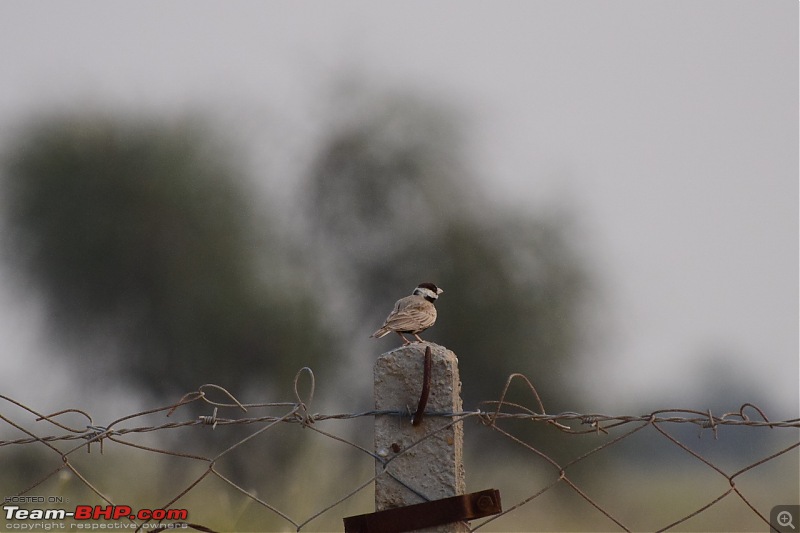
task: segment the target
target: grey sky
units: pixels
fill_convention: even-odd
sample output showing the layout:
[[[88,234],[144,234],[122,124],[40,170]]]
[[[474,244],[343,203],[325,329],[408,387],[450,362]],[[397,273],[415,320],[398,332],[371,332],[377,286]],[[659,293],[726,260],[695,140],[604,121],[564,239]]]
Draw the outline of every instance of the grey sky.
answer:
[[[578,384],[605,383],[595,398],[601,407],[651,395],[682,407],[718,374],[738,376],[793,411],[798,406],[798,5],[794,0],[700,2],[334,2],[2,2],[0,6],[0,120],[5,124],[39,110],[99,103],[128,111],[208,108],[247,118],[246,128],[273,127],[275,119],[299,138],[312,129],[331,84],[342,69],[354,71],[380,87],[418,89],[461,108],[471,124],[468,138],[477,176],[489,182],[501,200],[533,211],[557,202],[571,206],[585,234],[580,244],[595,261],[607,331],[583,362]],[[8,319],[0,327],[0,357],[22,375],[27,363],[8,359],[38,350],[35,305],[18,306],[22,291],[7,287],[0,292]],[[704,366],[699,357],[718,353],[717,366]]]

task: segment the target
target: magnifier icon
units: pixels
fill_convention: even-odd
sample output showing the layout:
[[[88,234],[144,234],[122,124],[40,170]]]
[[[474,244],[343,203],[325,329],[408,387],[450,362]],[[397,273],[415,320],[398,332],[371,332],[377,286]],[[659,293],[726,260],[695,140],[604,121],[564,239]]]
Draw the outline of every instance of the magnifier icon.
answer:
[[[777,514],[776,519],[778,524],[783,527],[791,527],[792,531],[796,529],[793,523],[793,519],[792,514],[788,511],[782,511]]]

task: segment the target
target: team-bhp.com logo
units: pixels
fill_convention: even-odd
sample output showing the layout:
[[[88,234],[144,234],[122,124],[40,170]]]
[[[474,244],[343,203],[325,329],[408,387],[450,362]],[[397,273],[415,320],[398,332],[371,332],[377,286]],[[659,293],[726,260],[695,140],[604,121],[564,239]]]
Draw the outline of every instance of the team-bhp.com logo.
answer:
[[[141,509],[134,511],[130,506],[124,505],[93,506],[85,505],[77,505],[74,510],[58,509],[32,509],[22,508],[17,505],[4,505],[3,509],[7,527],[14,529],[35,529],[31,527],[22,527],[22,523],[36,521],[50,521],[55,522],[67,520],[94,522],[103,520],[108,521],[132,520],[143,521],[161,521],[165,520],[174,521],[185,521],[188,517],[188,511],[184,509]],[[80,529],[91,528],[90,524],[73,524],[69,526],[76,526]],[[21,527],[14,527],[13,523],[17,523]],[[174,525],[180,528],[180,523]]]

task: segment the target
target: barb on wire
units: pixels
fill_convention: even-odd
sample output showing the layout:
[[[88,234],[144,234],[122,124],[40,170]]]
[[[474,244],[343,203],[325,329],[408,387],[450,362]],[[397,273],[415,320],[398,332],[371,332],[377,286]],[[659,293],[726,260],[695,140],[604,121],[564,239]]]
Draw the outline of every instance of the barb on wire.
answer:
[[[88,441],[86,444],[87,448],[87,453],[91,453],[91,444],[94,442],[99,442],[100,446],[100,453],[102,454],[104,449],[103,446],[104,439],[112,435],[117,434],[117,432],[103,426],[92,425],[88,425],[86,432],[82,437]]]
[[[198,416],[198,420],[205,425],[211,425],[213,430],[216,428],[218,421],[217,419],[218,407],[215,406],[212,415],[208,416]]]

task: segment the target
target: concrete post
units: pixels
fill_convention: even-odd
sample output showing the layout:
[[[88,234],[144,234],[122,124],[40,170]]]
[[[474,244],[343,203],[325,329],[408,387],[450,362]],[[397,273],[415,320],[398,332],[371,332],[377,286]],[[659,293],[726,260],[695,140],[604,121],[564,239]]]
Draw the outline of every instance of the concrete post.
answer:
[[[384,473],[384,463],[376,460],[375,502],[377,511],[460,495],[466,492],[463,458],[463,423],[452,424],[450,417],[424,417],[421,424],[413,426],[409,417],[380,415],[375,417],[375,448],[377,455],[387,461]],[[426,412],[458,412],[462,410],[461,389],[456,356],[453,352],[433,343],[413,343],[382,355],[374,366],[375,406],[377,410],[396,410],[414,412],[418,404],[423,383],[423,370],[425,347],[430,345],[432,358],[430,389]],[[469,531],[465,523],[455,523],[427,530],[442,533],[458,533]],[[432,432],[430,437],[418,442]]]

